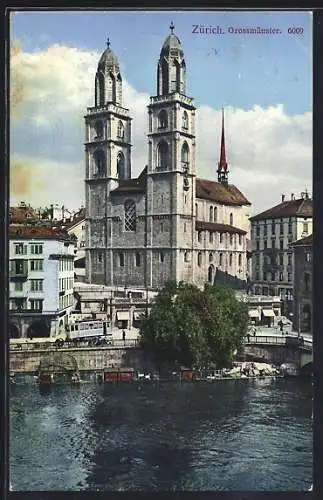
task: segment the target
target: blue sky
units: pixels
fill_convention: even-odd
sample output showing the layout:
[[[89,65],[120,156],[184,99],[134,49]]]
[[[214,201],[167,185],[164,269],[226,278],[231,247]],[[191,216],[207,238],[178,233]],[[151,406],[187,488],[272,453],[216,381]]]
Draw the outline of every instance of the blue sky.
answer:
[[[303,191],[306,184],[311,192],[312,166],[311,150],[312,72],[312,18],[308,12],[235,12],[223,11],[111,12],[104,11],[24,12],[13,13],[11,21],[11,43],[20,50],[11,60],[12,89],[24,94],[17,107],[19,112],[11,126],[12,178],[22,178],[21,167],[31,177],[38,178],[37,190],[17,188],[12,195],[13,201],[25,198],[35,204],[56,196],[57,202],[77,206],[84,202],[84,159],[83,152],[85,108],[94,104],[94,82],[95,70],[100,54],[105,50],[107,36],[120,63],[125,89],[124,94],[133,116],[133,174],[137,175],[147,161],[146,125],[149,96],[156,94],[156,65],[163,42],[168,34],[171,20],[175,25],[175,32],[182,42],[187,66],[187,94],[194,98],[197,108],[197,174],[214,180],[219,146],[220,108],[225,107],[229,163],[231,163],[232,180],[254,202],[255,212],[276,203],[284,186],[293,192]],[[282,34],[265,35],[229,34],[228,28],[258,28],[279,28]],[[220,35],[191,33],[194,25],[220,27],[227,33]],[[49,173],[61,183],[56,191],[45,183]],[[304,33],[297,35],[288,33],[289,27],[301,27]],[[76,186],[71,199],[70,182]],[[271,188],[262,193],[264,183]]]
[[[155,89],[156,63],[163,39],[167,34],[170,21],[175,23],[175,31],[183,42],[188,66],[188,92],[195,97],[198,104],[215,106],[228,105],[248,109],[256,103],[262,106],[274,105],[283,102],[287,112],[294,114],[309,110],[311,106],[311,80],[312,26],[311,19],[307,12],[190,12],[75,12],[20,12],[13,16],[12,37],[21,41],[25,51],[40,51],[56,43],[87,50],[104,51],[107,35],[111,41],[111,46],[118,56],[124,74],[132,85],[140,92],[152,93]],[[257,35],[226,34],[221,36],[192,33],[192,26],[197,24],[206,26],[235,27],[266,27],[279,28],[283,34],[265,36]],[[288,34],[288,27],[302,27],[305,31],[300,35]],[[200,78],[189,77],[198,74]]]

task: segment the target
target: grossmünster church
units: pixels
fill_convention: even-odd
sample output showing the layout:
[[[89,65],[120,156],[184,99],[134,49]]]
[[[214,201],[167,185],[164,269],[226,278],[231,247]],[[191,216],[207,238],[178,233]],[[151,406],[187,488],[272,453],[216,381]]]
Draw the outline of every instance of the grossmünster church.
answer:
[[[99,61],[94,81],[94,106],[87,109],[85,118],[86,138],[85,146],[86,156],[86,282],[113,286],[129,286],[141,288],[156,289],[169,280],[186,281],[201,285],[207,282],[213,283],[216,275],[219,271],[242,280],[247,279],[247,248],[250,235],[249,220],[252,205],[236,186],[230,183],[225,144],[224,118],[222,113],[222,128],[214,129],[214,137],[221,141],[219,160],[214,169],[217,174],[217,182],[198,177],[199,166],[195,161],[196,138],[194,99],[186,94],[186,63],[182,45],[171,24],[169,33],[162,45],[156,69],[156,89],[148,104],[147,131],[147,161],[138,177],[132,177],[131,146],[131,127],[132,117],[128,109],[124,107],[122,93],[122,77],[118,60],[111,48],[109,42]]]

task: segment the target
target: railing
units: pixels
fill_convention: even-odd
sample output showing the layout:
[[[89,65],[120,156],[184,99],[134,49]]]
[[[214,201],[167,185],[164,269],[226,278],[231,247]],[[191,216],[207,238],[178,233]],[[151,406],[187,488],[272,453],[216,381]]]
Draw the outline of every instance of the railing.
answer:
[[[293,337],[279,336],[270,335],[253,336],[249,334],[245,340],[245,344],[249,345],[260,344],[266,344],[283,345],[296,347],[305,349],[306,350],[312,350],[312,340],[308,339],[304,339],[303,337],[296,337],[298,336]]]
[[[140,344],[138,339],[127,339],[124,341],[121,339],[107,339],[103,342],[88,339],[88,341],[79,341],[76,343],[70,341],[66,341],[60,344],[56,343],[57,342],[45,343],[44,342],[29,344],[29,343],[10,345],[10,352],[26,352],[42,350],[54,351],[64,349],[86,349],[93,348],[91,349],[104,348],[116,347],[123,348],[135,347]]]

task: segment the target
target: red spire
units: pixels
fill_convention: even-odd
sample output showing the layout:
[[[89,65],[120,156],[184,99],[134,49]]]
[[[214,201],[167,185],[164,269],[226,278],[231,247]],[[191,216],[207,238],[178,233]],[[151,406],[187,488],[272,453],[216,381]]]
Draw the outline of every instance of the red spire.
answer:
[[[219,166],[219,170],[221,170],[226,171],[228,167],[226,159],[225,141],[224,124],[224,110],[222,107],[222,125],[221,144],[220,155]]]
[[[220,158],[218,164],[218,181],[226,185],[228,182],[228,166],[226,158],[225,142],[224,123],[224,110],[222,107],[222,130],[221,137]]]

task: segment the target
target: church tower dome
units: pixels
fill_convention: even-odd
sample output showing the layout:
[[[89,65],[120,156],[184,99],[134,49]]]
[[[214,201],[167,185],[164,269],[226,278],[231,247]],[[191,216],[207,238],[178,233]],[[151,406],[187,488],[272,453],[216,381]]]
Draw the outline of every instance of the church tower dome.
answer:
[[[107,47],[100,58],[95,79],[95,106],[102,107],[108,103],[112,103],[122,105],[122,79],[118,60],[114,53],[110,47],[110,41],[108,37],[107,42]]]
[[[170,26],[171,34],[169,34],[164,43],[161,50],[157,68],[157,96],[175,93],[185,94],[186,66],[184,56],[184,54],[180,40],[173,32],[175,30],[173,21]]]

